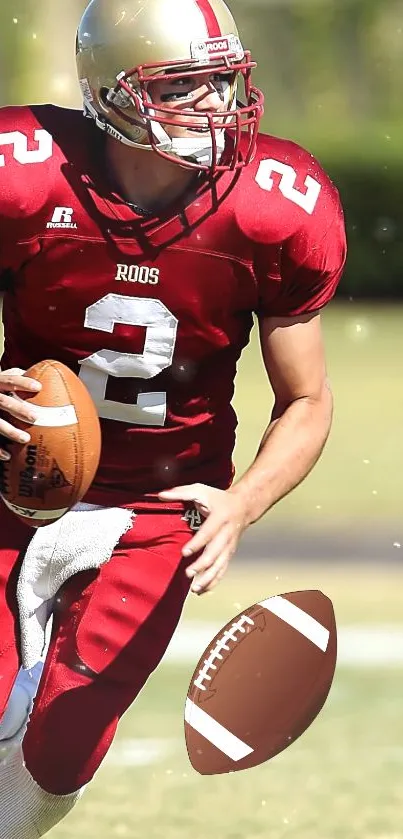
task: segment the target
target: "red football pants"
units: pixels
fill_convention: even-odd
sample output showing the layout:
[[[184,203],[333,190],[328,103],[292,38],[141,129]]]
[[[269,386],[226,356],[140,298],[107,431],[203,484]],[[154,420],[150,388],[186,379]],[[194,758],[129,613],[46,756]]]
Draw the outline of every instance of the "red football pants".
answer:
[[[98,570],[76,574],[59,591],[54,613],[51,640],[42,678],[23,745],[26,767],[43,790],[56,794],[68,794],[88,783],[101,763],[112,742],[119,719],[136,697],[163,656],[178,622],[190,585],[184,571],[190,559],[182,560],[181,548],[192,536],[188,523],[182,519],[183,512],[157,512],[137,514],[131,529],[122,537],[109,561]],[[16,588],[20,566],[32,532],[0,504],[0,719],[4,711],[20,665],[19,646],[19,625],[16,598]]]

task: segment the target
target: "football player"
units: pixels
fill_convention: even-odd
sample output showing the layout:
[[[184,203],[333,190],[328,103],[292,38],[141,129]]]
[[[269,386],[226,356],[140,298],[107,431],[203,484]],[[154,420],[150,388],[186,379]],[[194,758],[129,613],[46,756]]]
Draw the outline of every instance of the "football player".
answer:
[[[293,142],[258,133],[264,95],[252,84],[253,61],[223,0],[92,0],[79,23],[75,50],[85,113],[48,105],[4,108],[0,113],[1,221],[1,274],[5,344],[0,381],[0,457],[7,465],[7,442],[30,437],[13,426],[13,417],[33,423],[35,414],[29,403],[16,399],[15,392],[33,393],[39,384],[21,375],[30,365],[45,358],[59,359],[79,374],[97,404],[102,425],[103,445],[99,471],[84,502],[101,523],[105,510],[127,510],[131,524],[117,538],[108,562],[71,575],[51,602],[53,625],[43,673],[22,746],[10,750],[3,764],[0,788],[0,839],[32,839],[43,835],[71,809],[109,751],[118,723],[160,661],[176,627],[189,589],[199,594],[212,590],[223,576],[244,531],[304,479],[319,458],[331,427],[332,399],[326,373],[320,311],[334,295],[342,273],[346,251],[343,215],[336,189],[313,156]],[[0,511],[0,715],[5,723],[3,743],[23,737],[39,670],[31,671],[33,687],[24,692],[15,681],[20,666],[24,682],[29,659],[22,657],[17,593],[25,557],[33,547],[32,532],[3,504]],[[263,361],[276,402],[254,462],[234,483],[232,459],[237,421],[231,404],[238,361],[257,315]],[[59,541],[53,548],[68,559],[71,543]],[[82,507],[64,517],[68,522],[86,514]]]

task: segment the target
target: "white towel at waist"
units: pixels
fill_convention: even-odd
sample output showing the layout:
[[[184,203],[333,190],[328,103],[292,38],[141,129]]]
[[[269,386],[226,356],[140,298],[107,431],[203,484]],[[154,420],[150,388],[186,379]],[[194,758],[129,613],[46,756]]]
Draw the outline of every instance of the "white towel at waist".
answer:
[[[52,607],[53,599],[59,589],[70,577],[79,572],[97,568],[110,560],[113,550],[123,534],[129,530],[133,521],[133,511],[121,508],[108,508],[80,503],[59,520],[37,530],[30,542],[22,564],[17,587],[17,596],[20,620],[22,665],[24,669],[31,669],[40,658],[45,644],[45,629]]]

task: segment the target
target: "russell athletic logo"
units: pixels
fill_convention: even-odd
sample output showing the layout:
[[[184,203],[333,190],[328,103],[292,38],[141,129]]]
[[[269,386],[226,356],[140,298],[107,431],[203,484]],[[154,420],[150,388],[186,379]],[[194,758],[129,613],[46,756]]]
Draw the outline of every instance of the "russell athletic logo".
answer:
[[[77,224],[72,220],[73,218],[74,212],[73,208],[65,207],[55,207],[51,221],[47,223],[47,229],[77,229]]]

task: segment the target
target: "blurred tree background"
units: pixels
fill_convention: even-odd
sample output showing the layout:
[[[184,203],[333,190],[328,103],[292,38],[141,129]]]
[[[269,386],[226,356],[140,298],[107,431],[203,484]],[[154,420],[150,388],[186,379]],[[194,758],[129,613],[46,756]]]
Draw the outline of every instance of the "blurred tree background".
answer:
[[[345,208],[351,249],[347,270],[339,294],[357,297],[395,297],[401,295],[400,267],[403,263],[403,211],[400,191],[403,169],[401,149],[403,137],[403,112],[401,90],[403,0],[249,0],[246,4],[236,0],[228,0],[238,23],[244,43],[259,63],[254,77],[266,93],[266,112],[262,128],[268,132],[291,137],[310,149],[323,163],[339,187]],[[80,107],[74,66],[74,38],[77,21],[86,4],[85,0],[14,0],[13,5],[2,4],[0,11],[2,46],[0,61],[0,104],[31,101],[50,101]]]

